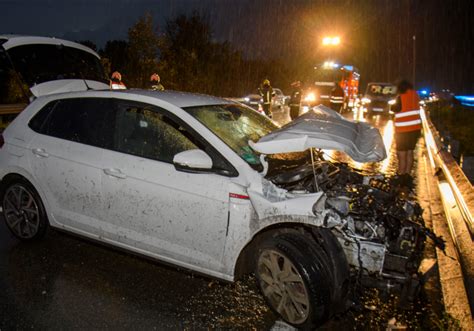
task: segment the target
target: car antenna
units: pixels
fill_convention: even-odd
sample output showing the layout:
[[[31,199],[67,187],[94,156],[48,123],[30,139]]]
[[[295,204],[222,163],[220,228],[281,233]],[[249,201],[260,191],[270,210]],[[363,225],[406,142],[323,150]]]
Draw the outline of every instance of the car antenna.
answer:
[[[312,167],[314,179],[315,187],[316,187],[316,191],[319,192],[319,187],[316,174],[314,158],[314,154],[313,149],[315,148],[310,148],[311,155]]]
[[[86,79],[83,79],[84,82],[87,88],[87,92],[89,90],[93,90],[87,83]]]

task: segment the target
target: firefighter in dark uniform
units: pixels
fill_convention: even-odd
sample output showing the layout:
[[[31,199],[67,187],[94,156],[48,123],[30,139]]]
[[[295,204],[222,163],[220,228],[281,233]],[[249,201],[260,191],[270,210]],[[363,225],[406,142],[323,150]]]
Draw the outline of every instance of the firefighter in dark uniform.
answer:
[[[290,109],[290,114],[291,120],[293,120],[299,116],[301,97],[301,83],[300,81],[296,81],[291,84],[292,88],[293,88],[291,93],[289,105]]]
[[[330,108],[337,112],[342,112],[342,108],[344,101],[344,91],[340,85],[339,82],[335,82],[335,86],[334,87],[331,91],[330,102]]]
[[[157,73],[153,73],[150,78],[150,89],[153,90],[158,91],[162,91],[164,90],[164,86],[162,85],[160,81],[160,77]]]
[[[263,101],[262,107],[266,115],[271,118],[272,116],[272,102],[273,90],[268,79],[265,79],[262,84],[262,87],[259,88],[259,93],[262,97]]]

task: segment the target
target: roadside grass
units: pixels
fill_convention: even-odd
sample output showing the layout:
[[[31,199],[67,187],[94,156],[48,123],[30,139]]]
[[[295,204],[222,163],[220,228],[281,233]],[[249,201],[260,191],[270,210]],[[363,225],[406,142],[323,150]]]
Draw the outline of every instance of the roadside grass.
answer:
[[[449,134],[451,138],[460,141],[461,153],[468,155],[474,155],[474,144],[471,143],[474,141],[474,128],[472,123],[474,122],[474,110],[446,100],[441,100],[436,102],[428,103],[426,108],[429,112],[432,121],[443,136]]]

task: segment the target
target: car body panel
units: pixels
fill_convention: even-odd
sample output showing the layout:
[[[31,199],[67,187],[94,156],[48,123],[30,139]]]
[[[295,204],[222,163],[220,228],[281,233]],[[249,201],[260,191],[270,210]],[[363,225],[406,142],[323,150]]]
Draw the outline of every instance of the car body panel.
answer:
[[[212,174],[205,174],[180,172],[171,164],[106,150],[104,154],[104,169],[112,168],[120,171],[126,178],[119,178],[102,173],[103,207],[107,214],[104,219],[108,219],[105,236],[111,239],[167,256],[182,261],[199,265],[217,271],[222,269],[222,257],[224,250],[229,204],[229,177]]]
[[[320,105],[279,129],[263,137],[256,143],[249,143],[252,148],[258,152],[265,154],[271,154],[303,151],[309,148],[316,148],[343,151],[353,159],[358,162],[375,162],[383,160],[386,156],[386,152],[380,132],[375,128],[364,122],[353,122],[346,119],[326,106]]]
[[[69,79],[65,80],[58,80],[46,82],[32,86],[30,90],[35,97],[43,96],[51,94],[56,94],[70,92],[87,91],[88,89],[97,90],[105,90],[110,89],[108,85],[101,82],[94,81],[90,80],[84,80]]]
[[[88,47],[78,43],[56,38],[45,37],[37,36],[15,35],[0,35],[0,39],[6,39],[7,41],[1,45],[7,50],[15,47],[34,44],[62,45],[75,48],[80,49],[93,55],[100,59],[98,54]]]
[[[56,222],[62,226],[66,225],[86,231],[93,232],[101,217],[101,169],[102,149],[44,135],[37,135],[28,145],[27,152],[32,173],[38,180],[41,189],[46,194],[54,212],[52,214]],[[40,150],[41,154],[34,152]]]

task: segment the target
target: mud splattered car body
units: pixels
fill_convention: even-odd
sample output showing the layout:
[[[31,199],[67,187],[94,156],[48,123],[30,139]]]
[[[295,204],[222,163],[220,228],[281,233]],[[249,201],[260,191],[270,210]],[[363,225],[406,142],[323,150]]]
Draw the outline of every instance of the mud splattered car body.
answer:
[[[384,186],[389,184],[384,177],[368,177],[355,173],[344,165],[334,165],[314,155],[310,163],[283,159],[278,167],[269,155],[325,148],[342,150],[358,161],[377,161],[386,157],[382,140],[377,130],[363,123],[351,123],[326,108],[316,108],[289,126],[280,129],[267,118],[246,107],[219,98],[171,91],[87,91],[39,96],[8,126],[0,140],[0,199],[7,226],[16,237],[25,240],[34,240],[43,236],[49,226],[67,231],[231,282],[243,272],[255,272],[261,289],[270,306],[288,322],[303,329],[315,327],[345,307],[351,267],[375,278],[405,279],[416,265],[424,234],[419,206]],[[378,210],[373,203],[383,204]]]

